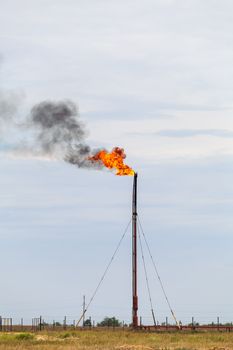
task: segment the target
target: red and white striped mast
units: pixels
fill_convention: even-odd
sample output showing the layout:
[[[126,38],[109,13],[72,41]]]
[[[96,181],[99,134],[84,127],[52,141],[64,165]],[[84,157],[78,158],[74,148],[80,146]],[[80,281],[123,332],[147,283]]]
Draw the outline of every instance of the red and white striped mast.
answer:
[[[138,314],[137,316],[138,309],[138,305],[137,284],[137,173],[134,173],[133,188],[132,209],[132,324],[133,328],[137,328],[138,326]]]

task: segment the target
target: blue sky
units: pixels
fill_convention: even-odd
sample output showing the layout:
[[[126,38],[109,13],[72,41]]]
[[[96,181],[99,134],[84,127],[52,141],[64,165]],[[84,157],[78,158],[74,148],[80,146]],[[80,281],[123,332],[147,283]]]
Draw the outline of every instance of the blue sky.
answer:
[[[232,321],[233,307],[231,297],[233,286],[231,275],[233,271],[232,246],[233,176],[233,121],[232,117],[233,67],[233,5],[231,1],[167,0],[127,0],[51,1],[1,0],[0,33],[1,43],[0,90],[7,100],[11,95],[18,108],[15,115],[20,120],[29,114],[31,107],[42,100],[60,100],[69,98],[78,104],[82,120],[86,123],[89,143],[94,147],[125,147],[127,163],[139,172],[139,208],[141,219],[171,303],[179,319],[187,323],[193,315],[200,322],[213,321],[219,316],[222,321]],[[89,299],[131,215],[132,177],[115,177],[110,172],[81,170],[62,162],[6,151],[12,148],[12,139],[24,140],[25,131],[13,132],[2,129],[0,136],[0,213],[1,299],[5,301],[0,310],[1,315],[28,319],[41,314],[48,320],[61,319],[67,314],[68,320],[79,319],[83,294]],[[96,322],[111,314],[129,323],[131,314],[131,251],[129,234],[88,313]],[[170,314],[150,266],[151,285],[156,317],[161,322]],[[140,266],[139,290],[141,315],[145,323],[151,323],[150,311],[143,274]]]

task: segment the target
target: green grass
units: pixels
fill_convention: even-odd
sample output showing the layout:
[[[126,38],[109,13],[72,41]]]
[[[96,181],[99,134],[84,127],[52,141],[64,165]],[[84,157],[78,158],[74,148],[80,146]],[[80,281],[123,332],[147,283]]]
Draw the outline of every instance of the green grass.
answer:
[[[16,340],[31,340],[35,338],[34,334],[30,333],[25,333],[27,332],[23,333],[15,334],[14,336]]]
[[[83,331],[77,330],[78,331],[56,332],[39,332],[34,334],[30,333],[0,333],[0,350],[9,350],[13,349],[22,350],[92,350],[228,350],[233,349],[233,333],[220,333],[216,332],[196,333],[153,333],[135,332],[128,330],[87,330]]]

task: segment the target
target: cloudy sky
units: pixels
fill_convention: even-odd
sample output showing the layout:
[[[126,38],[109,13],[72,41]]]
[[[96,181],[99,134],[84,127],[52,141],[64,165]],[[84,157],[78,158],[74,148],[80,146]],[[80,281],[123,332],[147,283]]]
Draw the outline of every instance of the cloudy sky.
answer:
[[[28,116],[33,105],[44,100],[60,101],[69,98],[79,106],[80,116],[87,126],[89,144],[94,147],[124,147],[127,153],[127,163],[139,172],[139,214],[168,295],[179,320],[187,323],[193,315],[198,322],[215,321],[218,315],[222,321],[233,321],[232,283],[233,265],[232,251],[233,243],[233,180],[233,5],[231,0],[117,0],[50,0],[32,1],[0,0],[0,92],[2,101],[10,101],[15,118],[20,120]],[[35,158],[6,152],[17,137],[23,142],[26,131],[15,132],[2,128],[0,138],[0,207],[1,305],[0,312],[2,316],[28,319],[41,315],[48,320],[61,319],[67,314],[68,320],[79,319],[83,293],[89,300],[130,218],[132,177],[117,177],[106,171],[81,170],[61,161]],[[97,321],[108,315],[130,322],[131,313],[131,240],[129,232],[112,267],[87,314]],[[170,314],[152,269],[147,258],[156,317],[161,323]],[[139,279],[140,314],[144,323],[152,323],[142,266]]]

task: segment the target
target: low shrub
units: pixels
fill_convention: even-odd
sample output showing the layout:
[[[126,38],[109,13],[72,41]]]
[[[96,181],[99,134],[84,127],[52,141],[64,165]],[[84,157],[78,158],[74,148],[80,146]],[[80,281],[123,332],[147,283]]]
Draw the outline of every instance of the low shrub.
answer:
[[[71,333],[67,332],[61,334],[60,333],[59,338],[64,339],[71,337]]]
[[[20,340],[32,340],[34,339],[34,335],[30,333],[19,333],[21,334],[17,334],[15,335],[15,339]]]

